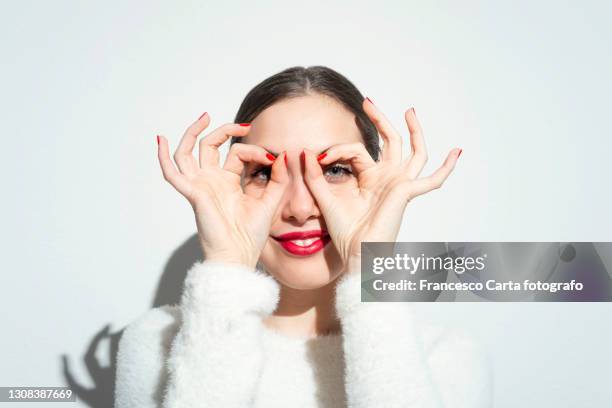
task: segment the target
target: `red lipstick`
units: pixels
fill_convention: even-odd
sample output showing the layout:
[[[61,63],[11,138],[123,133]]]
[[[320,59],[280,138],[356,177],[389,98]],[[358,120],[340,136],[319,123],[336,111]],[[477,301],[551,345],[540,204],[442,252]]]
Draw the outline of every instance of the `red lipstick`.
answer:
[[[294,231],[273,237],[286,251],[293,255],[304,256],[312,255],[325,247],[331,240],[328,233],[323,230],[309,230],[307,231]],[[294,242],[296,241],[303,241],[301,242]]]

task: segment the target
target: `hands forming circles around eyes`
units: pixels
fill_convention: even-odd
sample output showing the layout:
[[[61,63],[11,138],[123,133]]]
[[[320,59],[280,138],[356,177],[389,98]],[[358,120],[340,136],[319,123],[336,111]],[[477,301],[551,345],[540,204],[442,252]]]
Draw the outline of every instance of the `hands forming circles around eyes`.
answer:
[[[462,149],[454,149],[450,151],[442,166],[428,177],[418,178],[427,161],[427,156],[422,129],[413,108],[405,112],[405,119],[409,130],[412,154],[409,159],[402,161],[402,138],[382,113],[368,98],[363,101],[363,108],[376,127],[384,142],[381,159],[376,163],[361,143],[338,144],[329,148],[319,161],[312,151],[305,149],[305,180],[319,207],[324,218],[332,241],[339,252],[345,267],[345,272],[351,273],[360,270],[361,242],[395,242],[407,203],[415,197],[441,187],[454,168]],[[350,161],[352,167],[357,173],[359,193],[339,200],[330,189],[322,173],[321,166],[339,160]]]
[[[205,113],[187,129],[174,155],[174,159],[178,167],[178,171],[170,159],[167,139],[158,135],[158,156],[164,177],[174,188],[187,198],[194,210],[200,243],[207,260],[239,264],[254,268],[268,237],[272,219],[279,205],[284,192],[288,177],[284,152],[275,158],[264,149],[252,144],[236,143],[231,147],[223,167],[220,169],[218,148],[232,136],[246,136],[251,128],[249,124],[225,123],[200,140],[199,145],[199,161],[192,154],[198,136],[210,123],[210,116]],[[271,177],[262,195],[258,198],[244,194],[241,185],[241,174],[247,162],[257,162],[266,165],[272,164]]]
[[[194,210],[200,243],[207,260],[239,264],[254,268],[269,236],[271,224],[285,191],[289,178],[286,163],[286,151],[275,158],[263,148],[253,144],[235,143],[231,147],[223,168],[220,167],[218,148],[232,136],[245,137],[251,128],[249,124],[227,123],[217,128],[200,140],[198,161],[192,154],[199,134],[210,124],[210,117],[206,112],[186,130],[174,154],[177,169],[170,158],[167,139],[158,135],[158,157],[164,178],[189,201]],[[440,187],[455,167],[461,149],[452,149],[442,166],[429,177],[418,178],[427,160],[427,154],[421,127],[412,108],[404,115],[410,134],[412,154],[408,160],[402,161],[402,138],[385,117],[367,98],[363,103],[364,109],[384,140],[381,159],[377,162],[372,159],[362,143],[337,144],[329,148],[319,161],[312,150],[304,149],[305,181],[314,197],[325,220],[327,230],[342,259],[346,273],[360,269],[361,242],[395,241],[407,203],[413,198]],[[331,190],[321,167],[341,160],[349,161],[358,179],[358,192],[352,196],[339,199]],[[258,198],[245,194],[241,185],[241,174],[249,161],[272,166],[270,178],[262,194]]]

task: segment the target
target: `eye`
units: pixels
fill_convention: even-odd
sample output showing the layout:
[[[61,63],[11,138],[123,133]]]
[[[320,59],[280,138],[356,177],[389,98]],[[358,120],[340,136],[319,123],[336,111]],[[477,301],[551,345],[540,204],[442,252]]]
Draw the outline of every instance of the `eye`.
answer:
[[[271,166],[263,166],[261,167],[256,168],[250,173],[250,178],[254,181],[258,183],[263,183],[265,184],[270,179],[271,173]]]
[[[325,169],[325,173],[328,178],[333,182],[343,181],[346,177],[350,177],[353,174],[351,170],[350,166],[337,163],[332,164],[332,165]]]
[[[341,182],[345,180],[345,178],[349,177],[353,174],[350,166],[337,163],[330,165],[323,171],[328,180],[332,182]],[[266,184],[269,180],[271,176],[271,166],[262,166],[254,169],[250,174],[250,178],[253,182],[261,184]]]

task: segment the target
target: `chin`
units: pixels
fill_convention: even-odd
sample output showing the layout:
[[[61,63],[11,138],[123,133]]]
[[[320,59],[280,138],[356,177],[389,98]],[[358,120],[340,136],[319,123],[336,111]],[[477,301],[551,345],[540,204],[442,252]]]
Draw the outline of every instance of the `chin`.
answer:
[[[320,251],[308,256],[296,256],[288,253],[273,243],[268,242],[262,252],[260,260],[271,275],[283,285],[294,289],[305,290],[317,289],[326,286],[338,278],[341,268],[341,264],[339,255],[335,249],[334,245],[328,245]]]

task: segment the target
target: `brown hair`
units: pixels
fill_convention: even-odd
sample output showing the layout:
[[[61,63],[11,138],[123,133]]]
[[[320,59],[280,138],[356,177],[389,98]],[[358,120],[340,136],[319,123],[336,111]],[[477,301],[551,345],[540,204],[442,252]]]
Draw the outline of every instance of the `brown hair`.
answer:
[[[362,135],[364,145],[373,159],[377,162],[380,152],[378,133],[375,126],[362,108],[363,96],[353,83],[339,73],[325,66],[300,67],[296,66],[284,70],[267,78],[251,89],[242,102],[234,119],[235,123],[251,122],[261,112],[276,102],[288,98],[303,96],[314,93],[320,93],[334,98],[355,114],[355,121]],[[231,144],[240,142],[240,137],[232,137]]]

